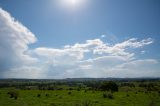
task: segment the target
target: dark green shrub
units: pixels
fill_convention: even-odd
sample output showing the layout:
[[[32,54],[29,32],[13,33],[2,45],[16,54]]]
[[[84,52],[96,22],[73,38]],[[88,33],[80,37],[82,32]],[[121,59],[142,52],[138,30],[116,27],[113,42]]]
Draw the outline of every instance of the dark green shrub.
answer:
[[[10,98],[14,98],[16,100],[17,99],[19,95],[18,91],[8,91],[10,92],[6,93],[10,95]]]
[[[145,94],[148,94],[148,91],[145,91]]]
[[[82,89],[78,88],[77,87],[77,91],[80,91]]]
[[[104,93],[103,94],[103,98],[113,99],[114,98],[112,93],[110,92],[106,92]]]
[[[39,94],[37,94],[37,97],[41,97],[41,95]]]
[[[49,97],[49,94],[46,94],[46,97]]]
[[[72,92],[68,92],[68,93],[70,96]]]
[[[56,90],[63,90],[63,88],[59,88]]]
[[[75,90],[73,88],[69,88],[68,90]]]
[[[113,94],[112,93],[108,93],[107,98],[112,99],[113,99]]]
[[[99,103],[99,101],[95,101],[95,103]]]
[[[103,93],[103,98],[106,98],[107,96],[107,94],[105,93]]]
[[[118,91],[118,85],[114,82],[111,81],[107,82],[103,82],[100,87],[101,90],[106,91],[112,91],[113,92]]]

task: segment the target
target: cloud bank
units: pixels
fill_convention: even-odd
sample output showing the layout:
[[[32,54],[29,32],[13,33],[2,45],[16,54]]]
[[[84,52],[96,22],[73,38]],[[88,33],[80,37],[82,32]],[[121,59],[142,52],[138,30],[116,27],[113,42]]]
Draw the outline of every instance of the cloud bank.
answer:
[[[148,58],[144,59],[136,58],[138,54],[134,52],[139,48],[143,49],[144,46],[150,45],[155,42],[152,38],[148,38],[140,40],[136,38],[132,38],[119,43],[113,45],[106,43],[99,38],[90,40],[87,40],[83,43],[76,43],[73,45],[65,45],[61,48],[38,47],[34,49],[29,49],[29,44],[36,43],[37,39],[35,35],[28,29],[22,24],[14,19],[9,13],[4,10],[0,8],[0,77],[3,78],[64,78],[87,77],[97,77],[95,78],[102,77],[160,77],[159,65],[160,65],[158,61],[154,59]],[[103,40],[106,36],[102,36]],[[142,55],[142,51],[146,51],[144,50],[140,51]]]
[[[34,58],[27,54],[28,48],[29,50],[28,45],[36,42],[36,38],[34,34],[32,32],[19,22],[14,19],[9,13],[0,8],[0,77],[3,77],[4,73],[16,67],[19,67],[25,64],[26,65],[31,64],[36,61],[36,58]]]

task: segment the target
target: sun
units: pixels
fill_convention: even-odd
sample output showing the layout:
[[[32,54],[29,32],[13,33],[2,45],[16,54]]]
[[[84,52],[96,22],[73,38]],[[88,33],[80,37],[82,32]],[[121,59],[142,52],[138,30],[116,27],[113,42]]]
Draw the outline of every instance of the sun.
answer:
[[[68,2],[69,2],[73,5],[75,5],[79,3],[79,0],[68,0]]]
[[[73,12],[78,11],[84,9],[84,7],[88,4],[86,0],[58,0],[59,4],[60,4],[59,7],[63,9],[64,11],[64,9],[68,11],[68,10],[75,11]]]
[[[63,2],[64,4],[69,6],[74,7],[81,5],[83,0],[63,0]]]

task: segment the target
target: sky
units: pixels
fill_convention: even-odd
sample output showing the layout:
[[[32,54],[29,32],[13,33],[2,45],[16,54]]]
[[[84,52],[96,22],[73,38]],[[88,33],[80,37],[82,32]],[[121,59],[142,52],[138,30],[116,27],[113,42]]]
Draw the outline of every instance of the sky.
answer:
[[[0,78],[13,78],[52,79],[75,78],[106,78],[110,77],[117,78],[128,78],[151,77],[160,77],[160,1],[158,0],[80,0],[0,0]]]

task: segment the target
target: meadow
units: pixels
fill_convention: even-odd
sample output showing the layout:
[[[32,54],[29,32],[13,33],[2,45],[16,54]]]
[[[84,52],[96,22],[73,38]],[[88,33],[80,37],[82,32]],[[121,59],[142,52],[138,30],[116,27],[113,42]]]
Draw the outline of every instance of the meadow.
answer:
[[[138,82],[115,82],[118,86],[118,91],[106,90],[97,89],[92,87],[84,86],[74,85],[70,86],[63,83],[57,85],[57,84],[52,85],[52,89],[53,88],[52,90],[50,85],[46,90],[46,86],[41,85],[40,88],[36,87],[37,84],[32,84],[32,86],[24,86],[24,85],[20,87],[13,86],[13,85],[9,87],[1,87],[0,90],[0,105],[3,106],[160,106],[160,96],[159,85],[159,81],[157,81],[153,83],[149,82]],[[16,98],[12,97],[11,96],[9,92],[14,92],[14,95],[16,95]],[[147,84],[152,85],[149,90]],[[75,85],[79,82],[74,82]],[[40,89],[43,87],[45,87],[45,89]],[[134,83],[134,86],[130,86],[133,85]]]

